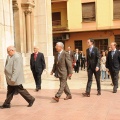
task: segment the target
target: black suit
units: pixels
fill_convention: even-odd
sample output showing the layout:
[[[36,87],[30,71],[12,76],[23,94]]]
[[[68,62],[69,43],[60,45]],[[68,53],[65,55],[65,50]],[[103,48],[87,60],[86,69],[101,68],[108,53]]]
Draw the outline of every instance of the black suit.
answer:
[[[77,72],[79,72],[80,62],[81,56],[82,55],[78,54],[78,59],[75,53],[75,57],[76,65],[74,67],[75,72],[79,73]]]
[[[120,66],[120,51],[116,50],[114,53],[113,57],[112,55],[112,51],[109,52],[107,58],[106,64],[106,68],[108,68],[109,69],[112,80],[114,86],[113,91],[117,91],[118,85],[119,74]]]
[[[87,59],[87,68],[88,76],[88,80],[86,88],[86,93],[90,93],[92,81],[92,77],[94,73],[95,76],[97,85],[97,91],[100,92],[101,91],[100,80],[100,55],[98,50],[99,49],[93,46],[91,53],[88,47],[87,51],[86,49],[87,57],[86,55]],[[99,69],[98,71],[94,70],[96,69],[97,66]]]
[[[34,53],[31,54],[30,62],[30,66],[35,80],[36,86],[37,89],[41,89],[41,75],[43,71],[46,67],[43,53],[38,52],[36,60],[34,58]]]

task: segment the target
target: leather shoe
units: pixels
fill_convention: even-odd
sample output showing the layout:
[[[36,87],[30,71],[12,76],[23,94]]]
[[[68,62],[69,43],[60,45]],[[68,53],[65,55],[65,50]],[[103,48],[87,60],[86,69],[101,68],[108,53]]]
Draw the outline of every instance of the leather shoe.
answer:
[[[29,101],[29,105],[26,107],[31,107],[33,104],[35,100],[35,98],[33,98],[33,101],[32,99],[30,103]]]
[[[51,98],[57,102],[59,102],[59,98],[57,97],[55,97]]]
[[[117,93],[117,90],[113,90],[113,93]]]
[[[101,93],[102,92],[98,91],[97,95],[101,95]]]
[[[36,88],[37,93],[41,88]]]
[[[90,93],[83,93],[81,94],[85,97],[90,97]]]
[[[10,108],[12,106],[8,105],[2,105],[1,107],[0,105],[0,109]]]
[[[66,96],[67,97],[63,99],[65,100],[72,99],[72,97],[73,96],[70,95]]]

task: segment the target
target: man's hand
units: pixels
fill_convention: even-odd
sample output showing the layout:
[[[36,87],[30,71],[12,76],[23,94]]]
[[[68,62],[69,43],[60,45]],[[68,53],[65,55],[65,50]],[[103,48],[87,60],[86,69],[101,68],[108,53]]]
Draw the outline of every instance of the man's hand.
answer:
[[[53,72],[51,71],[50,75],[53,75]]]
[[[96,73],[99,69],[99,67],[96,67],[95,71],[96,69]]]
[[[11,82],[14,86],[15,83],[16,82],[11,80]]]
[[[72,74],[69,74],[68,77],[69,81],[71,78]]]

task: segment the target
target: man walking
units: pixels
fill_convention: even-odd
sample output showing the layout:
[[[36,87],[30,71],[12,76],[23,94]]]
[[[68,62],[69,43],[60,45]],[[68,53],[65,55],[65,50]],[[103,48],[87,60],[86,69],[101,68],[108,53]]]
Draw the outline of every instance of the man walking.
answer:
[[[72,99],[71,93],[68,86],[67,81],[67,77],[71,77],[72,75],[72,65],[71,61],[70,56],[68,53],[63,50],[64,46],[65,45],[61,42],[57,42],[56,45],[56,47],[55,47],[58,52],[58,53],[55,57],[55,59],[52,71],[51,70],[51,75],[56,72],[56,74],[60,81],[60,87],[58,91],[53,99],[58,102],[59,102],[59,100],[63,92],[64,91],[66,95],[66,99],[65,97],[64,100]]]
[[[43,71],[46,67],[43,53],[39,52],[39,48],[38,47],[34,47],[34,53],[31,54],[30,63],[31,70],[33,74],[33,76],[35,80],[36,87],[36,91],[39,91],[41,88],[41,76]]]
[[[23,66],[23,62],[21,54],[16,52],[15,47],[13,46],[9,46],[7,49],[8,56],[6,62],[5,69],[5,73],[7,84],[7,97],[5,101],[1,107],[2,109],[5,108],[9,108],[11,107],[10,104],[11,101],[15,92],[17,91],[29,104],[28,107],[31,107],[33,104],[35,100],[35,98],[30,95],[27,90],[23,88],[22,84],[24,81]]]
[[[79,49],[76,49],[75,56],[75,65],[74,67],[75,73],[77,73],[75,72],[79,73],[80,63],[81,55],[79,53]]]
[[[95,77],[97,85],[97,91],[98,91],[97,95],[101,95],[101,91],[100,80],[100,55],[98,50],[99,49],[93,46],[94,42],[94,40],[92,39],[88,39],[87,42],[89,48],[86,50],[87,58],[87,66],[88,80],[86,88],[86,92],[82,94],[84,95],[82,96],[89,97],[90,97],[90,92],[92,83],[92,79],[94,73]]]
[[[112,42],[111,45],[111,51],[108,52],[106,63],[106,67],[109,71],[112,79],[113,87],[113,93],[116,93],[117,92],[118,84],[119,75],[120,65],[120,51],[117,50],[116,47],[117,44],[114,42]]]

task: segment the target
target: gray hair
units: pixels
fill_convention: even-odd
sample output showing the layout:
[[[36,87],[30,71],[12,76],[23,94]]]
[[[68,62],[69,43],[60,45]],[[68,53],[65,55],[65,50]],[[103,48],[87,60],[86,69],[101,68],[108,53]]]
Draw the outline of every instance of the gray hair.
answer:
[[[16,48],[13,46],[8,46],[7,49],[16,51]]]
[[[64,44],[61,42],[57,42],[56,45],[61,46],[63,48],[64,48]]]

